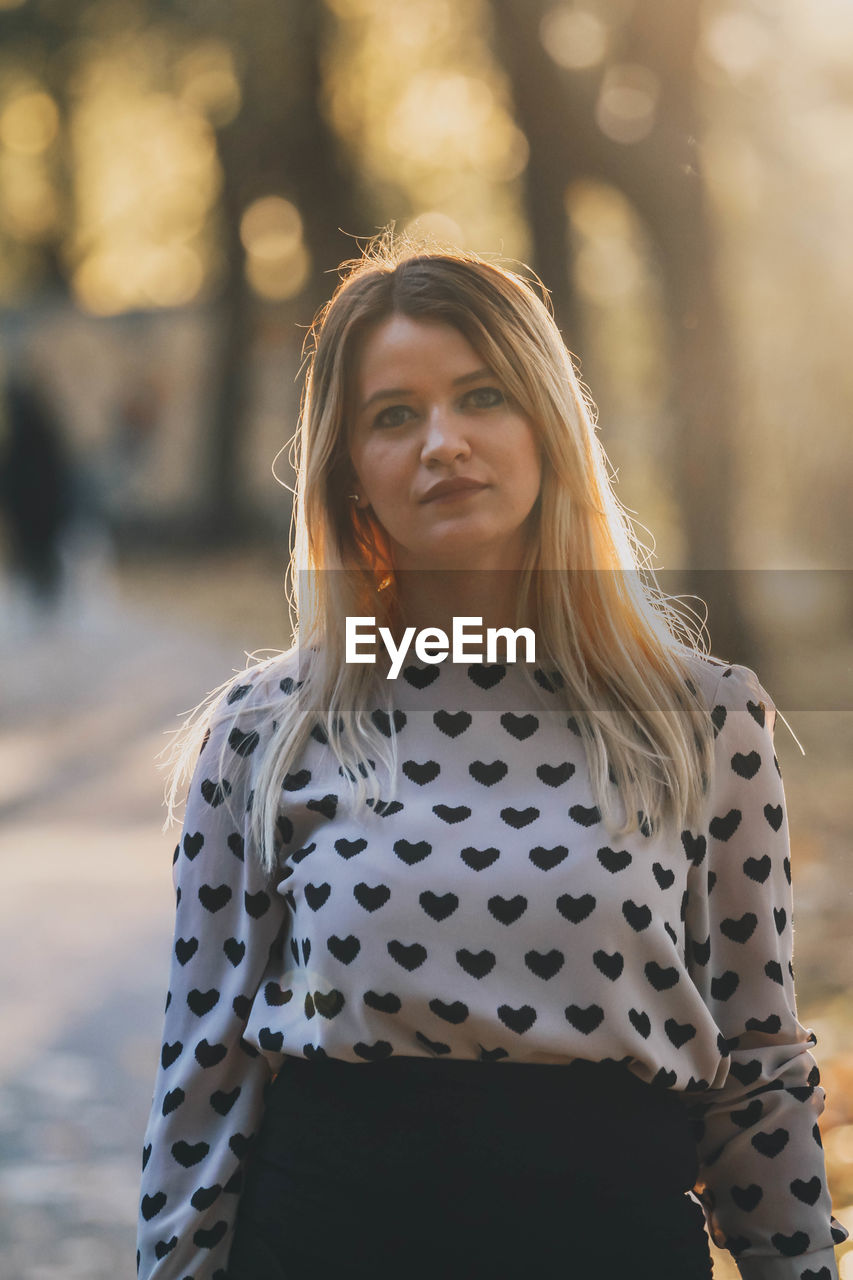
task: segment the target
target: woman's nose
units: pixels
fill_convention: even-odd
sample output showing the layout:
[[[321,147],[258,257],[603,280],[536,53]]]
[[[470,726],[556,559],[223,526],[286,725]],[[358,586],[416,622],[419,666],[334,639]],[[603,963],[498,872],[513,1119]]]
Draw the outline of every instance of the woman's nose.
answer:
[[[462,422],[446,406],[436,406],[431,409],[427,418],[425,436],[421,457],[425,460],[433,458],[446,460],[469,454],[470,450]]]

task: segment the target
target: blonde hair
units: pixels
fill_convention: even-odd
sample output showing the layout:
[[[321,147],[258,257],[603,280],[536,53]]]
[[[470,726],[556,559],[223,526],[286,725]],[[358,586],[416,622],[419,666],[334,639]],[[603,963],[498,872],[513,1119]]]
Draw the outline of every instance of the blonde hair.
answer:
[[[391,692],[380,665],[346,664],[344,647],[346,616],[366,615],[395,630],[400,620],[392,557],[382,528],[369,509],[356,509],[348,496],[355,480],[349,454],[354,377],[362,341],[372,328],[393,314],[452,325],[466,338],[535,427],[543,454],[542,486],[532,514],[535,529],[520,576],[517,618],[535,617],[538,666],[547,661],[584,742],[594,794],[604,823],[616,835],[697,821],[711,770],[713,737],[709,715],[689,677],[686,659],[703,651],[699,629],[656,586],[646,552],[613,491],[607,459],[596,433],[595,412],[543,295],[518,273],[472,253],[417,246],[387,233],[373,241],[360,259],[343,264],[341,284],[315,321],[295,446],[294,548],[289,567],[289,598],[294,618],[294,647],[267,665],[284,667],[300,651],[310,651],[297,696],[255,704],[274,723],[254,780],[252,830],[264,866],[274,867],[282,780],[319,727],[338,761],[356,808],[381,799],[375,760],[381,761],[389,774],[384,799],[392,799],[397,772],[396,734],[387,738],[366,712],[369,704],[384,706],[393,725]],[[173,748],[170,811],[191,768],[200,737],[223,706],[229,682],[196,711]]]

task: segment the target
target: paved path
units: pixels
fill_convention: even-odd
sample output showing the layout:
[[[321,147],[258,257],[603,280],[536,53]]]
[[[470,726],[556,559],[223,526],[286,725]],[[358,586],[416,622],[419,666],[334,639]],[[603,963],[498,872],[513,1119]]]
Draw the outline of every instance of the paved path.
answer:
[[[154,761],[178,712],[190,707],[241,663],[241,650],[120,603],[103,582],[53,620],[31,618],[7,593],[0,598],[0,935],[0,1272],[5,1280],[133,1280],[141,1141],[153,1087],[167,981],[173,910],[170,855],[178,833],[161,831],[163,778]]]

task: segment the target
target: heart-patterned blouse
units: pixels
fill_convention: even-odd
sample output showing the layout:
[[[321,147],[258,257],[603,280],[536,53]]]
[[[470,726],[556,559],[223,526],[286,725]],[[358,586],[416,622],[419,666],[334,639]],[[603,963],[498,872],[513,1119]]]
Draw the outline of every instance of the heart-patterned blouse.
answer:
[[[376,707],[372,719],[386,736],[396,733],[399,763],[396,796],[356,816],[337,759],[318,725],[282,786],[277,871],[265,873],[250,840],[249,819],[256,766],[272,728],[271,705],[299,695],[299,655],[294,651],[245,671],[222,700],[192,780],[173,868],[177,913],[162,1049],[144,1150],[138,1246],[140,1280],[216,1280],[225,1276],[246,1155],[263,1113],[265,1088],[289,1054],[370,1064],[393,1055],[549,1063],[614,1058],[646,1082],[677,1092],[694,1117],[701,1171],[697,1189],[715,1242],[731,1251],[745,1280],[835,1280],[834,1245],[848,1236],[832,1214],[817,1120],[826,1105],[809,1031],[798,1022],[792,969],[791,868],[782,781],[773,746],[774,705],[751,671],[695,658],[695,681],[712,713],[716,763],[702,823],[677,834],[650,834],[647,824],[622,839],[609,834],[596,807],[577,721],[561,702],[559,685],[531,666],[540,694],[534,699],[514,666],[410,663],[393,685],[393,715]]]

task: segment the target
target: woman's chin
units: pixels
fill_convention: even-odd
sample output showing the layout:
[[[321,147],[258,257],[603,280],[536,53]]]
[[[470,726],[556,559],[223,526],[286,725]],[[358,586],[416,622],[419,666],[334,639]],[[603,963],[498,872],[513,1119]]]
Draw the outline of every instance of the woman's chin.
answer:
[[[417,546],[407,547],[397,544],[394,557],[396,566],[401,571],[408,569],[508,569],[513,567],[518,558],[518,547],[511,537],[494,537],[472,527],[465,528],[446,529],[443,535],[426,538],[418,542]]]

